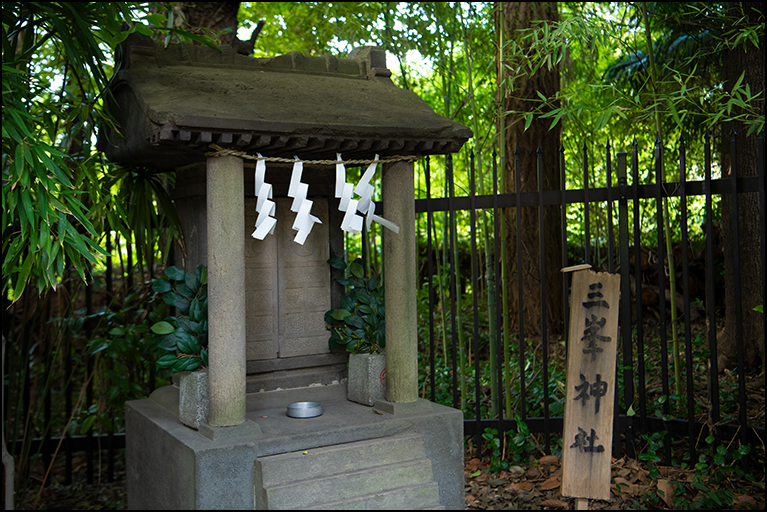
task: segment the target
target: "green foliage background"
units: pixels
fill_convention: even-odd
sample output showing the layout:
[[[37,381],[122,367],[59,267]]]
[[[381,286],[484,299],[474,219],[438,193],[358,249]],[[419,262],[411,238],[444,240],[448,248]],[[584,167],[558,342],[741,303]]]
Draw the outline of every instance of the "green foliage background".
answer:
[[[106,88],[120,64],[112,59],[118,43],[134,31],[165,41],[190,40],[214,46],[216,35],[197,36],[174,27],[169,4],[121,2],[3,2],[2,195],[2,262],[4,304],[21,303],[29,325],[48,323],[43,306],[32,312],[34,304],[69,286],[67,308],[51,320],[50,341],[36,340],[28,327],[21,327],[8,385],[19,389],[39,376],[49,390],[57,378],[69,382],[72,376],[49,370],[70,358],[80,365],[89,353],[96,356],[95,368],[76,370],[95,382],[104,399],[91,399],[74,418],[56,418],[37,430],[35,436],[61,428],[74,432],[119,430],[122,404],[149,391],[138,382],[154,381],[156,341],[146,323],[163,319],[149,306],[149,279],[157,275],[154,263],[164,264],[180,228],[168,191],[176,177],[141,168],[121,168],[105,160],[94,145],[97,126],[114,124],[108,113],[109,95]],[[658,3],[559,3],[560,22],[534,26],[501,44],[495,21],[496,3],[295,2],[242,3],[239,16],[243,30],[265,22],[253,56],[266,57],[298,50],[311,56],[326,53],[342,56],[363,43],[385,47],[396,84],[421,96],[437,113],[473,128],[475,135],[466,148],[475,151],[480,193],[492,192],[490,163],[498,147],[498,119],[510,115],[528,127],[535,117],[561,123],[569,188],[582,188],[581,154],[588,152],[590,186],[606,186],[604,146],[628,152],[636,140],[642,162],[651,162],[659,121],[664,154],[672,156],[685,136],[690,178],[703,176],[702,138],[710,130],[718,145],[732,121],[743,121],[751,134],[764,128],[764,92],[740,80],[730,91],[724,90],[723,54],[730,47],[752,52],[764,38],[764,19],[750,25],[743,12],[730,13],[722,3],[702,2]],[[556,96],[530,98],[539,106],[530,112],[503,112],[501,98],[516,94],[515,80],[542,67],[559,67],[561,86]],[[107,255],[122,262],[120,291],[109,298],[109,307],[90,312],[83,308],[83,289],[73,282],[103,285]],[[447,278],[446,217],[435,215],[435,248],[441,259],[436,280],[443,305]],[[568,239],[573,247],[584,244],[582,205],[568,207]],[[444,157],[431,158],[431,196],[447,196]],[[468,195],[469,150],[454,156],[457,195]],[[655,207],[647,203],[640,209],[643,243],[655,246]],[[440,377],[448,387],[447,315],[443,307],[438,320],[442,343]],[[366,274],[380,272],[380,232],[369,234]],[[468,213],[457,215],[458,252],[465,254],[471,238]],[[17,398],[11,433],[19,438],[23,426],[22,405]],[[424,162],[417,164],[416,198],[426,197]],[[347,262],[362,255],[359,238],[349,238]],[[641,183],[654,181],[653,167],[647,163],[639,170]],[[485,247],[492,247],[492,235],[481,220],[478,228]],[[700,205],[689,201],[691,223],[701,225]],[[604,223],[591,228],[597,241],[607,239]],[[655,56],[655,78],[650,75],[648,38]],[[665,179],[678,180],[677,166],[667,166]],[[462,379],[470,378],[467,361],[460,361]],[[417,232],[424,239],[426,219],[420,218]],[[40,402],[30,405],[31,414],[42,415]],[[692,225],[691,236],[702,240],[703,232]],[[139,283],[133,283],[131,268],[139,269]],[[644,6],[650,16],[645,24],[640,11]],[[83,343],[83,328],[94,336]]]
[[[722,50],[732,47],[755,47],[764,31],[763,23],[750,27],[743,17],[731,19],[722,3],[649,3],[649,26],[644,26],[636,4],[560,3],[560,21],[531,28],[500,47],[494,19],[496,6],[490,3],[294,2],[243,3],[240,10],[241,27],[247,29],[266,21],[253,56],[268,56],[294,51],[343,55],[359,44],[382,45],[393,58],[391,66],[398,84],[419,94],[438,112],[476,130],[471,145],[480,161],[489,162],[492,149],[497,148],[497,117],[512,114],[499,111],[497,99],[515,93],[514,79],[544,66],[561,68],[562,88],[553,98],[533,98],[541,107],[536,111],[519,113],[527,126],[535,115],[562,123],[565,154],[576,156],[585,148],[591,156],[592,185],[604,185],[604,146],[609,142],[614,149],[627,149],[635,138],[644,156],[650,155],[656,134],[653,117],[660,112],[665,151],[674,152],[679,137],[685,134],[692,172],[702,172],[701,139],[705,129],[719,136],[722,124],[735,119],[746,121],[751,133],[763,127],[763,94],[740,82],[731,92],[722,90]],[[113,72],[110,56],[118,43],[133,31],[156,35],[168,42],[182,36],[211,44],[211,40],[175,29],[165,13],[168,4],[158,4],[151,13],[145,3],[3,3],[3,290],[12,300],[19,297],[30,280],[41,291],[57,286],[68,260],[85,280],[87,263],[98,266],[106,255],[102,240],[106,229],[136,232],[137,258],[152,259],[151,229],[166,226],[169,236],[179,235],[171,204],[164,191],[169,180],[139,169],[118,170],[93,148],[95,126],[112,122],[103,107],[109,99],[105,89]],[[655,90],[649,84],[645,29],[649,32],[659,64]],[[580,186],[577,158],[568,158],[568,186]],[[497,59],[502,50],[505,64],[503,81],[497,82]],[[489,173],[482,173],[480,190],[490,190]],[[575,211],[570,218],[576,235],[580,216]],[[435,194],[445,189],[439,178],[432,186]],[[466,191],[469,185],[459,177],[458,192]],[[455,161],[459,171],[468,162],[460,157]],[[668,179],[673,180],[678,171],[670,166]],[[649,167],[640,179],[652,179]]]

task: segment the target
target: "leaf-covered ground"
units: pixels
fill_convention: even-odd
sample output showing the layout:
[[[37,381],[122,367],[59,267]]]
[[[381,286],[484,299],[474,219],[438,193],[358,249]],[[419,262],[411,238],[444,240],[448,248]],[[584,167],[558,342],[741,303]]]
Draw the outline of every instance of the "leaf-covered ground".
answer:
[[[678,509],[683,508],[765,510],[764,478],[760,483],[752,483],[733,474],[717,484],[712,477],[697,483],[694,471],[662,466],[658,468],[657,478],[651,478],[648,466],[638,461],[621,458],[612,462],[612,501],[589,501],[589,509]],[[467,456],[465,468],[466,510],[530,509],[575,510],[575,499],[560,496],[562,472],[559,456],[547,456],[531,460],[529,464],[514,466],[494,474],[487,474],[488,462]],[[63,478],[62,467],[53,468],[53,484],[39,492],[39,480],[33,477],[30,481],[38,485],[23,494],[16,504],[18,509],[85,510],[110,510],[127,508],[124,465],[118,462],[114,482],[109,483],[102,472],[100,483],[86,484],[84,462],[76,458],[74,483],[68,487],[59,483]],[[728,496],[732,504],[727,506]]]
[[[73,481],[71,485],[63,485],[65,475],[62,456],[58,458],[46,480],[48,484],[41,490],[43,475],[39,470],[33,471],[27,488],[21,492],[17,492],[15,504],[16,508],[24,510],[36,509],[59,510],[121,510],[127,508],[127,493],[124,460],[121,456],[116,462],[113,482],[107,482],[106,467],[95,464],[93,483],[88,484],[86,477],[86,461],[76,455],[73,458]]]
[[[678,509],[683,508],[765,510],[764,479],[759,483],[753,483],[736,476],[715,484],[713,477],[698,481],[694,471],[664,466],[658,468],[657,478],[651,478],[649,468],[635,460],[620,459],[613,460],[612,467],[611,501],[589,500],[589,509],[619,509],[623,510],[640,509]],[[494,474],[487,474],[488,463],[475,458],[467,459],[465,467],[466,489],[466,509],[474,510],[535,509],[575,510],[575,499],[561,496],[562,469],[559,457],[548,455],[532,461],[528,466],[513,466]]]

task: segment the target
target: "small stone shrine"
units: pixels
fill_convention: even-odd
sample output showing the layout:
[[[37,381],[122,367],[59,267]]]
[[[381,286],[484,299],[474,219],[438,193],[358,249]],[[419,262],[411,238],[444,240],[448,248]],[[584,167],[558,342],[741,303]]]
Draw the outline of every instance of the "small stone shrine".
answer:
[[[463,421],[461,412],[417,398],[416,262],[413,161],[419,156],[457,152],[472,134],[468,128],[437,115],[417,96],[392,84],[383,49],[373,47],[356,48],[347,58],[307,57],[297,52],[263,60],[241,56],[225,45],[220,50],[189,44],[164,45],[133,35],[121,47],[121,61],[110,88],[118,128],[101,130],[99,144],[109,160],[124,165],[176,171],[175,199],[186,242],[175,263],[190,272],[201,263],[208,265],[209,376],[209,417],[196,431],[179,423],[179,389],[170,386],[156,390],[150,398],[126,403],[128,503],[131,508],[332,508],[377,506],[387,508],[463,508]],[[387,397],[370,408],[347,401],[344,380],[348,354],[329,352],[323,313],[337,306],[343,292],[326,260],[343,254],[343,231],[358,232],[373,220],[386,227],[383,242],[387,317]],[[286,405],[300,401],[321,401],[325,413],[311,420],[286,417]],[[373,203],[368,183],[376,168],[372,160],[382,161],[382,204]],[[345,183],[344,167],[363,160],[368,170],[357,184]]]

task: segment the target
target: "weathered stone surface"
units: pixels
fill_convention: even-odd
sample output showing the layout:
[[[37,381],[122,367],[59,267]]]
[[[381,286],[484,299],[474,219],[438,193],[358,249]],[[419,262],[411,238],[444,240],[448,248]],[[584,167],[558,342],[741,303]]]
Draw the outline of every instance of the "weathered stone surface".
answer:
[[[256,461],[264,457],[294,452],[296,458],[310,457],[313,449],[418,433],[423,438],[423,449],[419,448],[419,459],[424,455],[431,462],[433,479],[439,485],[439,503],[447,509],[464,509],[463,440],[463,417],[462,412],[422,400],[405,404],[394,404],[395,409],[404,406],[403,412],[373,414],[370,408],[347,401],[345,386],[337,385],[249,394],[247,422],[239,427],[212,429],[223,435],[208,436],[185,427],[178,420],[178,389],[171,387],[159,388],[149,399],[126,402],[126,425],[127,435],[126,464],[128,468],[128,504],[133,509],[156,509],[173,508],[196,509],[209,508],[252,509],[262,488],[256,481]],[[300,420],[286,417],[286,405],[298,401],[320,401],[325,412],[320,417]],[[304,472],[322,473],[327,466],[307,464]],[[418,508],[419,502],[414,499],[409,508]],[[239,435],[252,430],[252,435]]]
[[[127,165],[144,165],[156,168],[175,168],[202,160],[211,142],[253,153],[258,151],[267,156],[291,156],[298,153],[302,158],[334,158],[339,150],[345,158],[368,157],[373,153],[385,155],[439,154],[458,151],[472,133],[468,128],[438,115],[418,96],[393,84],[385,67],[385,53],[381,48],[363,47],[346,58],[304,56],[299,51],[271,58],[255,59],[236,54],[224,46],[220,52],[203,46],[180,44],[163,45],[141,37],[132,36],[123,45],[124,63],[110,87],[118,104],[115,113],[125,138],[108,129],[101,130],[99,143],[109,159]]]
[[[349,359],[348,396],[349,400],[365,405],[372,406],[377,400],[381,400],[385,398],[386,388],[386,354],[350,354]]]
[[[207,235],[208,257],[209,391],[210,402],[209,423],[215,426],[230,426],[242,424],[245,419],[246,367],[246,327],[245,288],[242,272],[244,268],[244,219],[242,215],[244,208],[243,171],[242,159],[230,156],[209,158],[207,174]]]
[[[196,430],[200,429],[200,424],[204,422],[207,423],[209,418],[208,370],[204,369],[193,372],[183,372],[180,377],[179,388],[179,418],[182,423]]]
[[[384,201],[384,214],[388,220],[400,226],[400,232],[396,234],[387,230],[384,235],[383,249],[385,264],[397,271],[386,271],[384,275],[386,318],[386,353],[387,379],[386,400],[393,402],[414,402],[418,397],[418,376],[417,359],[418,355],[417,312],[417,287],[415,221],[413,180],[414,174],[413,164],[407,161],[384,165],[382,185]]]
[[[247,305],[247,360],[284,358],[329,352],[327,341],[330,333],[325,329],[324,313],[331,308],[330,297],[330,271],[327,261],[329,256],[328,241],[329,234],[328,203],[324,198],[315,198],[311,213],[323,222],[314,226],[312,232],[303,245],[293,242],[296,232],[292,228],[291,199],[276,199],[278,222],[274,234],[260,241],[246,235],[245,252]],[[248,199],[246,203],[245,229],[252,232],[256,221],[255,200]]]
[[[278,230],[261,241],[251,237],[257,217],[255,197],[248,197],[254,189],[254,167],[245,161],[244,237],[246,332],[247,392],[322,383],[327,384],[345,378],[348,354],[329,354],[327,342],[329,334],[324,325],[324,312],[332,308],[334,288],[341,288],[335,303],[343,293],[343,286],[331,282],[334,276],[326,261],[332,254],[343,254],[343,242],[337,200],[329,200],[322,196],[333,191],[329,173],[319,172],[308,175],[313,202],[312,214],[320,218],[323,223],[315,225],[303,248],[293,241],[296,232],[291,227],[295,214],[289,210],[292,199],[284,198],[290,177],[290,166],[268,165],[266,174],[267,182],[274,184],[278,218]],[[186,259],[175,263],[191,272],[200,264],[208,264],[206,180],[206,171],[203,165],[193,165],[182,170],[184,178],[177,183],[173,196],[179,215],[186,244]],[[305,281],[307,275],[315,277],[312,283]],[[183,254],[179,246],[176,255]],[[312,327],[301,330],[301,325]],[[334,240],[337,247],[333,253]]]
[[[341,510],[348,509],[364,510],[425,509],[440,508],[438,485],[433,479],[432,462],[426,457],[423,438],[420,434],[408,433],[400,435],[319,448],[309,451],[263,457],[256,460],[256,510],[301,509]]]

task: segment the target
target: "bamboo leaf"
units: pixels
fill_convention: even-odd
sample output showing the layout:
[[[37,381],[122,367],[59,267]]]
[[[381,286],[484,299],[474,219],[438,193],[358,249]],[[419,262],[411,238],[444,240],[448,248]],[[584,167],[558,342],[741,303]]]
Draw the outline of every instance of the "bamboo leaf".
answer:
[[[525,120],[525,124],[524,129],[526,132],[532,123],[533,119],[533,114],[531,113],[525,113],[524,116]]]
[[[14,287],[14,296],[16,301],[22,295],[27,283],[29,276],[34,260],[34,254],[28,254],[23,264],[20,269],[19,274]]]
[[[71,206],[70,211],[85,229],[94,237],[98,237],[98,234],[91,223],[83,213],[84,209],[87,212],[87,208],[73,195],[68,194],[64,196],[66,201]]]
[[[72,188],[72,185],[69,179],[63,172],[58,165],[57,165],[49,158],[47,153],[49,152],[37,146],[34,146],[38,156],[43,163],[46,168],[64,185],[68,188]]]

